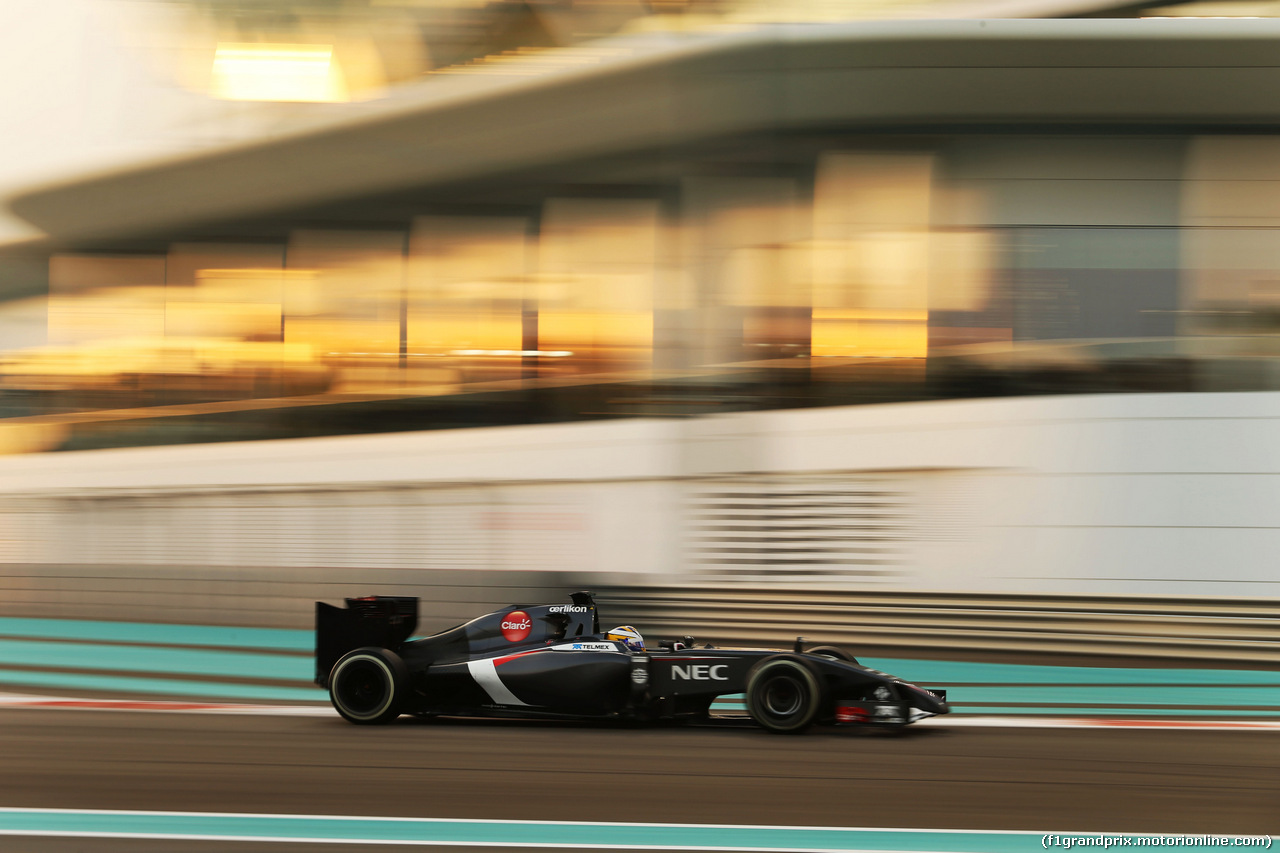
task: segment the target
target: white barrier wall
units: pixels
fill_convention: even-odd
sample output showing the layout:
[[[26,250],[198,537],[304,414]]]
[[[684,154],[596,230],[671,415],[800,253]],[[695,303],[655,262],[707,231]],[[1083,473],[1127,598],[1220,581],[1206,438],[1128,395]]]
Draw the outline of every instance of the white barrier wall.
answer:
[[[899,492],[899,575],[882,582],[885,588],[937,591],[1092,595],[1280,597],[1280,576],[1273,570],[1280,532],[1280,394],[1262,393],[1027,398],[768,413],[692,424],[689,457],[700,460],[700,472],[846,470],[852,484],[874,471]]]
[[[1280,393],[1020,398],[765,412],[676,421],[626,421],[0,457],[0,566],[8,611],[29,599],[51,607],[77,590],[77,578],[115,578],[117,591],[151,588],[161,575],[179,595],[184,577],[224,596],[223,581],[270,582],[277,602],[313,597],[312,580],[360,588],[411,583],[418,572],[465,587],[470,573],[566,573],[607,583],[779,584],[788,588],[1097,596],[1280,597],[1280,576],[1272,570],[1280,533]]]

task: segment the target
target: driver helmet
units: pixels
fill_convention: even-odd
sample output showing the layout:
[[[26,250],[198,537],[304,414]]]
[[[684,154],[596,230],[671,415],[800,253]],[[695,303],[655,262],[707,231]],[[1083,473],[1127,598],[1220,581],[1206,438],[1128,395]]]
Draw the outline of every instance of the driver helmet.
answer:
[[[607,640],[623,643],[628,649],[635,651],[645,651],[643,638],[639,632],[634,628],[630,626],[619,626],[609,631],[606,635]]]

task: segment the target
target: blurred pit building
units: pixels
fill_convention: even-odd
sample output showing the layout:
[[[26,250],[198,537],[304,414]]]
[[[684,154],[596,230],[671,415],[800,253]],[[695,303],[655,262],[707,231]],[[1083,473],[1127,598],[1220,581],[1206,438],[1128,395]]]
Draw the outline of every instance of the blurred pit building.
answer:
[[[582,583],[604,588],[613,611],[652,628],[711,625],[725,638],[789,640],[797,607],[825,638],[875,645],[1274,659],[1280,510],[1280,88],[1274,20],[1138,19],[984,20],[768,23],[746,3],[665,20],[601,3],[588,39],[557,32],[557,15],[524,3],[474,47],[414,42],[361,78],[353,42],[217,41],[204,83],[218,97],[291,102],[288,124],[217,145],[22,191],[10,209],[47,236],[0,250],[0,325],[46,334],[0,357],[0,567],[4,613],[304,627],[312,598],[409,591],[428,599],[426,629],[455,622],[461,604],[526,600]],[[1104,6],[1038,14],[1100,14]]]

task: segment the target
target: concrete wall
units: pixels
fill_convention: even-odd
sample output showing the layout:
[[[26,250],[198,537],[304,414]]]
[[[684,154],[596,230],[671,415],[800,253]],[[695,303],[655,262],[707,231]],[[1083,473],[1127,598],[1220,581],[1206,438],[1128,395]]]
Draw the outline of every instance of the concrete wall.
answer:
[[[306,626],[313,599],[379,592],[418,592],[438,603],[428,624],[498,593],[494,606],[575,586],[637,584],[998,595],[1279,598],[1273,566],[1280,525],[1280,393],[1028,398],[766,412],[678,421],[634,421],[19,456],[0,458],[0,614]]]

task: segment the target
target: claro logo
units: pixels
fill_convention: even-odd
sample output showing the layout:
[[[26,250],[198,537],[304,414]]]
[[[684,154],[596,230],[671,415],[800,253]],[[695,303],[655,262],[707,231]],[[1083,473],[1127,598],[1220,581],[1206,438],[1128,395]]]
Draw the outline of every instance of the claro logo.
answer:
[[[501,631],[505,639],[510,642],[518,642],[526,639],[531,632],[532,622],[528,614],[520,609],[506,615],[501,623]]]
[[[699,680],[704,681],[708,680],[727,681],[728,677],[725,672],[729,666],[723,665],[696,665],[672,666],[672,675],[674,680]]]

